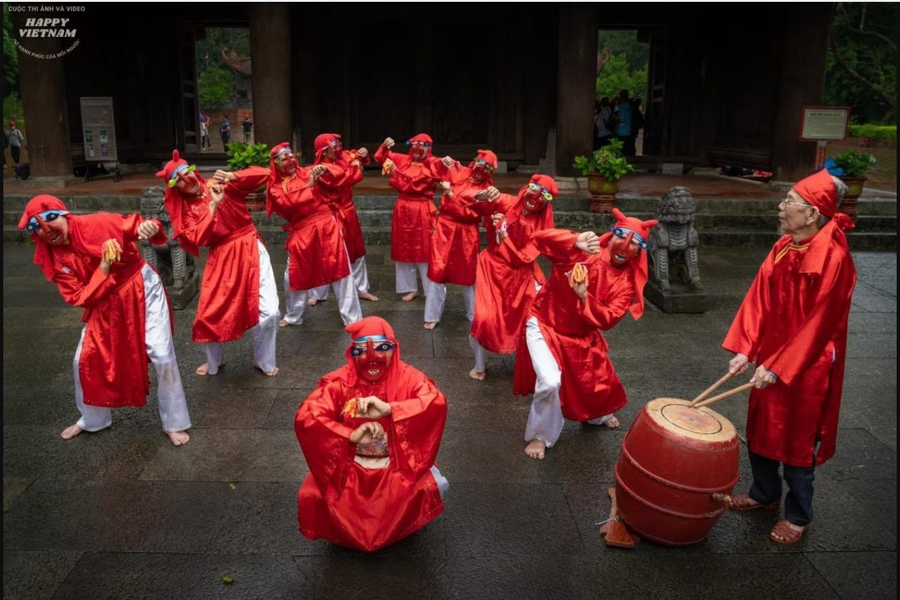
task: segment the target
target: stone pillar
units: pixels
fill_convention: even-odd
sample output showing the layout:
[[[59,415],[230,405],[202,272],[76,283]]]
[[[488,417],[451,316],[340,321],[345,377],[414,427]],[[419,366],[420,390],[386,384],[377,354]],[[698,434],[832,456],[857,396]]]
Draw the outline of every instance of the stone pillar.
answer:
[[[73,178],[73,166],[69,144],[69,127],[67,111],[64,58],[40,59],[18,52],[20,81],[26,128],[25,132],[30,168],[30,175],[34,178]],[[64,49],[61,38],[28,38],[27,48],[34,53],[40,53],[46,56],[55,54]]]
[[[291,53],[290,8],[287,4],[275,3],[252,3],[250,7],[250,30],[254,133],[254,141],[272,146],[285,141],[291,141],[293,132],[291,113]],[[240,121],[234,121],[233,129],[240,128]]]
[[[574,156],[592,152],[593,130],[593,109],[595,93],[597,42],[597,25],[596,4],[570,4],[559,4],[557,76],[556,143],[556,175],[567,176],[582,175],[572,167]]]
[[[814,167],[816,143],[812,142],[799,142],[799,134],[802,106],[807,105],[821,105],[824,90],[832,5],[827,4],[784,5],[784,15],[781,21],[781,59],[777,109],[774,121],[775,126],[772,161],[774,169],[774,179],[780,181],[795,181],[807,176]]]

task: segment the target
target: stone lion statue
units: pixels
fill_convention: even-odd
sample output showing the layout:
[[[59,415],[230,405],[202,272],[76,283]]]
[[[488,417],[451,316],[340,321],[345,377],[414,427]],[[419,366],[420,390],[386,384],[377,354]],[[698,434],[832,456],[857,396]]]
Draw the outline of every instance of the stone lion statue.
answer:
[[[694,226],[695,203],[689,188],[677,186],[669,189],[663,197],[659,205],[657,216],[659,224],[650,231],[651,255],[651,278],[663,291],[670,291],[672,282],[685,284],[698,291],[703,289],[700,280],[698,257],[699,235]]]
[[[162,223],[164,230],[169,239],[165,245],[157,246],[153,245],[148,241],[139,242],[142,255],[160,274],[167,287],[176,294],[185,288],[194,275],[195,267],[193,258],[188,256],[173,237],[173,229],[170,217],[164,205],[164,191],[158,187],[145,187],[142,192],[140,203],[140,211],[143,218],[148,219],[157,219]]]

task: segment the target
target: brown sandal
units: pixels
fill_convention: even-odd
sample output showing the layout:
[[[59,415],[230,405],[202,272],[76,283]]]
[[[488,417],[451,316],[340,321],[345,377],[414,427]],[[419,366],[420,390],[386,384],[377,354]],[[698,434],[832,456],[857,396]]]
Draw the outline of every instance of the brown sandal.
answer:
[[[808,526],[804,526],[799,530],[793,528],[788,520],[780,520],[774,527],[770,533],[770,539],[774,542],[783,545],[788,545],[793,544],[800,540],[803,534]]]
[[[748,494],[741,494],[732,497],[730,508],[735,511],[748,511],[760,509],[776,512],[780,509],[780,500],[769,504],[758,503],[752,500]]]

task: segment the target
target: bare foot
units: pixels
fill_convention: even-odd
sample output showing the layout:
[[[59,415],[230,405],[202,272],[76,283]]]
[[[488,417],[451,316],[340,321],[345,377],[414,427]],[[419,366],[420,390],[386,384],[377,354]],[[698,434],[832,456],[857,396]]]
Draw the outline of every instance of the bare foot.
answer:
[[[75,424],[65,428],[61,434],[61,439],[68,440],[80,434],[83,430]]]
[[[615,429],[620,427],[620,423],[616,417],[613,416],[603,423],[604,426],[611,429]]]
[[[535,439],[528,443],[525,449],[525,453],[531,458],[538,460],[544,460],[546,445],[542,440]]]
[[[414,291],[402,296],[401,300],[406,302],[411,301],[418,297],[418,293]]]
[[[284,328],[294,325],[290,323],[285,319],[281,319],[279,322],[279,327]]]
[[[479,380],[484,380],[485,378],[486,372],[482,371],[483,372],[479,372],[474,368],[469,372],[469,376],[474,379]]]
[[[439,323],[435,322],[427,322],[424,324],[424,328],[428,330],[433,330],[436,326]]]
[[[188,442],[190,438],[186,431],[182,431],[178,432],[166,432],[174,446],[178,447],[184,445]]]
[[[380,299],[372,294],[368,292],[362,292],[364,293],[359,293],[358,297],[361,299],[367,300],[369,301],[376,302]]]
[[[318,302],[318,300],[314,298],[308,298],[307,303],[308,306],[315,306]]]
[[[273,377],[277,375],[279,371],[280,370],[276,367],[271,371],[263,371],[255,361],[252,366],[255,368],[266,375],[266,376]]]
[[[208,368],[208,363],[204,363],[204,364],[197,368],[196,373],[199,376],[205,376],[209,375]],[[224,361],[219,364],[220,369],[226,365]]]

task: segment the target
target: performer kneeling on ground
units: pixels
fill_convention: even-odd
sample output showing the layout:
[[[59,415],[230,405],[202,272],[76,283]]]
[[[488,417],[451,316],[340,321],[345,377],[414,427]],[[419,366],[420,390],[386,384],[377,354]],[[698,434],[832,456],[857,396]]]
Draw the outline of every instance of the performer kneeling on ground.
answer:
[[[95,432],[110,426],[112,422],[111,408],[144,406],[150,389],[147,362],[149,357],[157,372],[159,411],[163,429],[176,447],[189,442],[190,419],[175,355],[171,314],[165,289],[156,271],[142,258],[134,241],[147,240],[156,245],[165,245],[167,238],[158,220],[144,220],[138,215],[97,214],[78,216],[70,214],[60,199],[47,195],[39,195],[30,200],[18,225],[30,233],[35,243],[34,261],[41,269],[47,279],[53,281],[67,304],[85,309],[82,320],[84,325],[73,363],[76,405],[82,417],[62,432],[61,437],[68,440],[84,431]]]
[[[371,552],[392,544],[418,530],[443,511],[443,497],[449,485],[434,464],[446,419],[446,399],[430,379],[421,372],[401,360],[400,347],[389,324],[379,317],[368,317],[345,327],[352,339],[345,353],[347,365],[323,377],[315,390],[301,405],[295,418],[295,431],[310,471],[298,494],[298,517],[301,534],[310,539],[325,539],[335,544]]]
[[[762,508],[777,512],[781,504],[782,487],[779,466],[784,465],[783,477],[790,489],[785,499],[785,519],[778,522],[769,534],[772,541],[787,545],[799,540],[813,518],[812,500],[815,468],[834,456],[846,356],[848,319],[857,275],[844,232],[854,227],[849,217],[835,211],[846,188],[844,183],[823,170],[795,184],[779,206],[779,221],[784,236],[775,243],[747,294],[722,345],[737,356],[728,363],[731,374],[745,373],[751,361],[758,365],[752,379],[757,385],[750,395],[746,431],[753,481],[748,494],[734,496],[732,509],[744,511]]]
[[[284,277],[284,284],[287,294],[286,313],[279,326],[300,325],[311,289],[321,285],[330,285],[334,288],[344,325],[362,319],[359,300],[352,277],[349,258],[338,215],[331,208],[317,180],[325,180],[341,172],[337,167],[321,164],[308,168],[301,167],[287,142],[274,147],[270,154],[271,174],[267,191],[267,217],[274,212],[288,221],[284,229],[290,233],[285,246],[288,256]]]
[[[607,353],[608,344],[600,332],[614,327],[628,311],[637,320],[643,313],[643,290],[648,276],[647,257],[649,230],[658,223],[627,217],[617,209],[613,209],[615,223],[611,231],[599,238],[592,232],[578,233],[561,230],[545,230],[534,234],[533,243],[553,264],[550,278],[535,298],[517,354],[514,392],[521,395],[534,394],[525,434],[526,454],[533,459],[544,459],[546,448],[555,445],[563,429],[564,418],[614,428],[620,425],[613,413],[626,405],[627,397]]]
[[[207,361],[196,370],[198,376],[215,375],[224,363],[224,343],[241,338],[247,329],[252,329],[254,366],[270,377],[276,375],[276,338],[279,315],[277,289],[268,253],[253,222],[246,203],[246,196],[264,183],[269,176],[268,168],[254,167],[235,172],[217,171],[214,176],[215,183],[209,184],[174,150],[172,158],[157,175],[166,181],[165,205],[170,215],[175,237],[186,251],[199,257],[199,246],[208,246],[210,250],[204,267],[199,302],[192,332],[193,340],[204,345]]]

